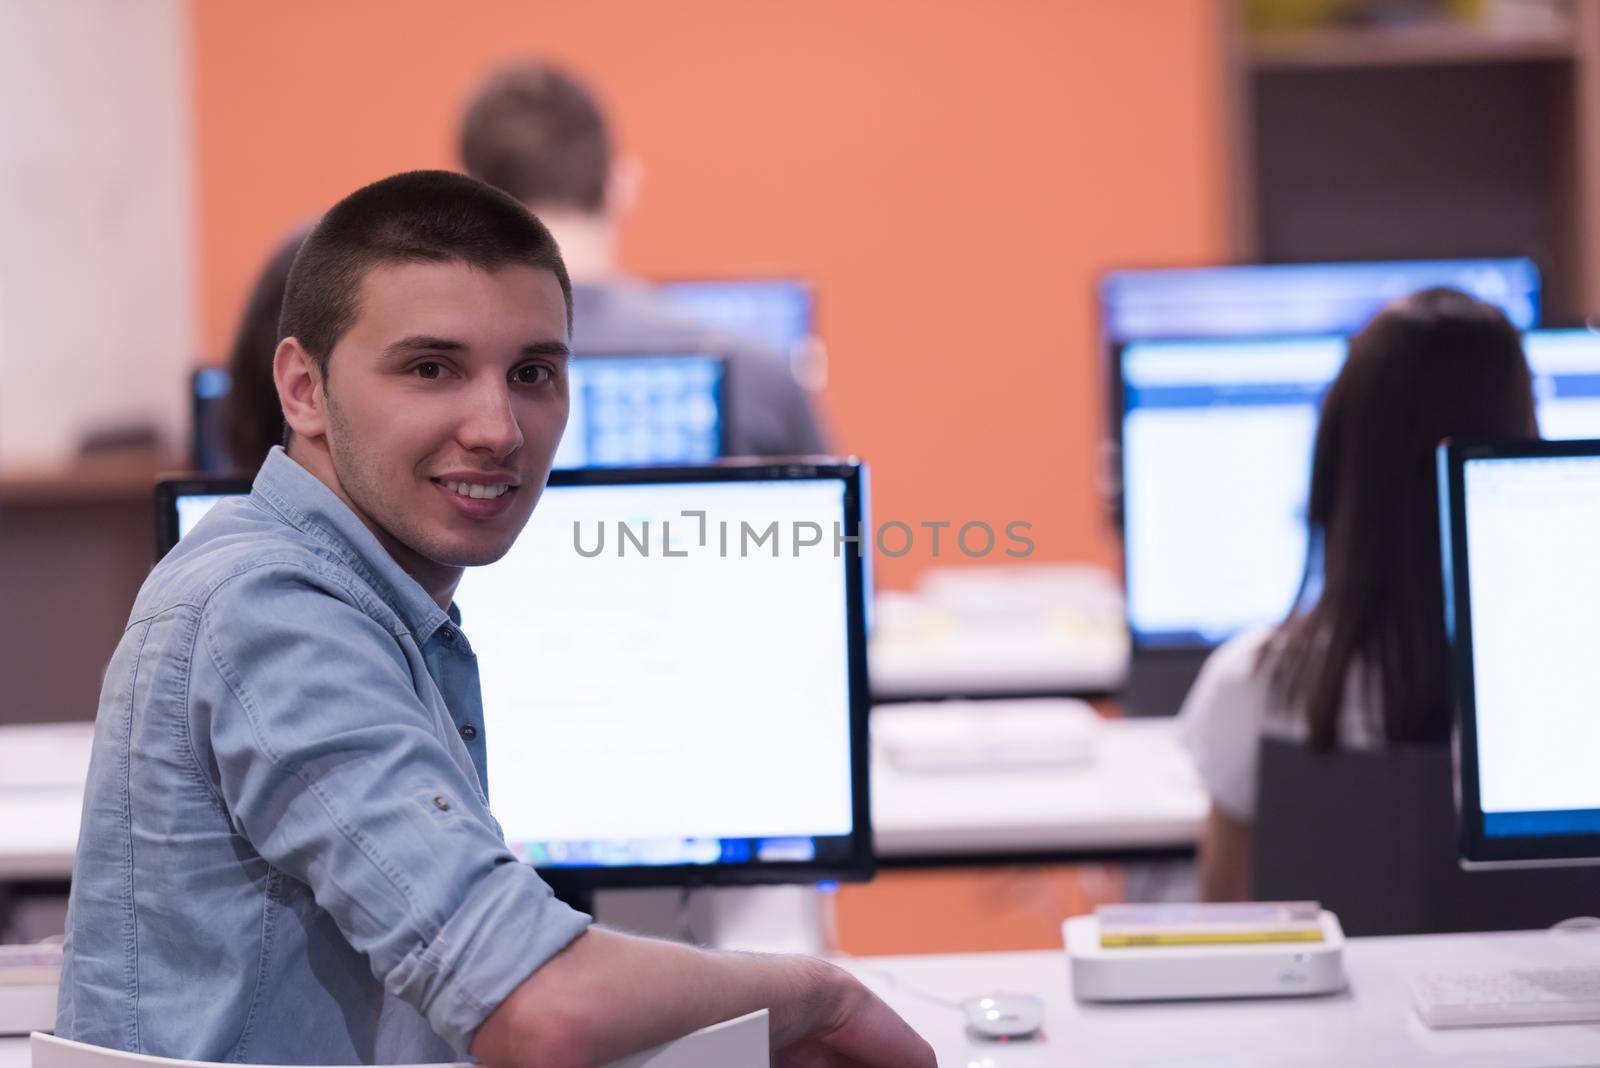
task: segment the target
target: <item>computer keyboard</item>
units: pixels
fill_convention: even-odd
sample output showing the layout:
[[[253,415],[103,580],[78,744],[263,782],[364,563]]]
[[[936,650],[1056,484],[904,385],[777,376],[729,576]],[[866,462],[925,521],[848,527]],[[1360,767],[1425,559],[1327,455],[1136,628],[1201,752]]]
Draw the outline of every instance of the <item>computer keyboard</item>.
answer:
[[[1416,1012],[1427,1025],[1436,1028],[1600,1021],[1600,966],[1573,966],[1547,969],[1522,969],[1469,973],[1422,973],[1413,978],[1412,989]]]

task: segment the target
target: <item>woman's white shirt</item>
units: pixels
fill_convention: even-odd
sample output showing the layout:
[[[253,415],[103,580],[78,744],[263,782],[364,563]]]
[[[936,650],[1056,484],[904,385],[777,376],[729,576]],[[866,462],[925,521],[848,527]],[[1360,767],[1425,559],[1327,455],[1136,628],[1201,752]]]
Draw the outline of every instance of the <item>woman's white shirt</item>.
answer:
[[[1243,632],[1221,645],[1209,656],[1179,711],[1177,726],[1180,738],[1192,757],[1201,779],[1216,805],[1243,822],[1255,822],[1258,751],[1263,736],[1300,741],[1308,736],[1305,710],[1287,707],[1274,699],[1268,681],[1270,670],[1260,668],[1261,652],[1275,630],[1271,626]],[[1361,674],[1353,665],[1343,696],[1338,737],[1341,748],[1357,749],[1376,748],[1383,744]]]

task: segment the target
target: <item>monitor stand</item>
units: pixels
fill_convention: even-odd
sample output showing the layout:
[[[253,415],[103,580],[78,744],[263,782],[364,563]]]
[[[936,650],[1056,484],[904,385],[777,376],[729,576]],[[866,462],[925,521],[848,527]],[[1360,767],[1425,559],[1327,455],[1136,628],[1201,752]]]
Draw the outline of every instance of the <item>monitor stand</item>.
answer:
[[[1121,700],[1124,713],[1130,716],[1168,716],[1176,714],[1209,653],[1209,649],[1140,649],[1136,647],[1130,657],[1128,681]]]

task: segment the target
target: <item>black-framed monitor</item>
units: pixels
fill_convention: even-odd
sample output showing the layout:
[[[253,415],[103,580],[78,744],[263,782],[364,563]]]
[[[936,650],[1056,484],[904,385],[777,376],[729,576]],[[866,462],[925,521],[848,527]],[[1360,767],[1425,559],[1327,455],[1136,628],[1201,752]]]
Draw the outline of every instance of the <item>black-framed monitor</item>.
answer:
[[[810,342],[814,333],[814,293],[808,282],[789,278],[748,278],[744,279],[709,279],[665,281],[657,287],[659,294],[683,316],[724,333],[756,340],[785,357],[794,357],[802,346]]]
[[[873,872],[867,772],[866,562],[858,552],[864,530],[865,472],[856,461],[817,461],[554,471],[526,530],[504,560],[467,571],[455,598],[481,667],[491,804],[516,855],[534,864],[565,895],[604,887],[858,880]],[[163,552],[186,534],[215,501],[248,488],[235,480],[173,480],[158,487],[158,522]]]
[[[190,463],[195,471],[220,474],[230,471],[233,467],[226,438],[226,420],[225,401],[231,391],[231,373],[224,367],[199,367],[192,372],[190,382]]]
[[[569,420],[554,461],[557,467],[616,466],[662,463],[705,463],[726,455],[727,413],[727,363],[723,357],[706,354],[631,354],[619,355],[584,354],[569,364]],[[226,444],[224,402],[232,387],[229,372],[222,368],[200,368],[193,372],[191,390],[191,463],[197,471],[221,475],[234,469]]]
[[[1536,265],[1527,258],[1471,259],[1254,265],[1116,270],[1103,275],[1099,287],[1102,333],[1112,343],[1155,339],[1249,337],[1354,333],[1388,301],[1422,289],[1441,286],[1459,289],[1499,307],[1519,330],[1539,326],[1540,278]]]
[[[1439,469],[1447,628],[1450,633],[1458,714],[1456,739],[1461,858],[1471,865],[1600,863],[1600,718],[1595,711],[1600,695],[1600,552],[1600,440],[1487,445],[1460,443],[1440,447]]]
[[[1137,341],[1118,348],[1114,377],[1123,497],[1124,580],[1130,631],[1136,649],[1204,651],[1244,628],[1280,621],[1291,608],[1304,568],[1307,540],[1304,514],[1320,400],[1343,361],[1347,342],[1343,336]],[[1523,338],[1534,381],[1540,430],[1546,438],[1600,437],[1600,333],[1574,329],[1530,331]]]

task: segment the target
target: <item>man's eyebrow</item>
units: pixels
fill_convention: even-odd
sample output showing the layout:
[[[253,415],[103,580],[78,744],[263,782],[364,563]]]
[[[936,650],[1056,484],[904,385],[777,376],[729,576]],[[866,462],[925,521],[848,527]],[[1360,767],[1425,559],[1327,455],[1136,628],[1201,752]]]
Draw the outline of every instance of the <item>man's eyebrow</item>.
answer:
[[[541,356],[570,357],[570,348],[565,342],[554,340],[529,343],[522,348],[522,355],[526,357]]]
[[[429,335],[411,335],[390,343],[380,352],[383,359],[398,360],[415,355],[433,352],[465,352],[469,347],[465,342]],[[541,356],[570,357],[570,348],[565,342],[557,340],[546,340],[527,344],[522,347],[521,354],[525,357]]]
[[[429,335],[412,335],[400,339],[386,346],[382,351],[382,357],[388,359],[398,359],[425,352],[455,352],[464,351],[467,347],[466,343]]]

